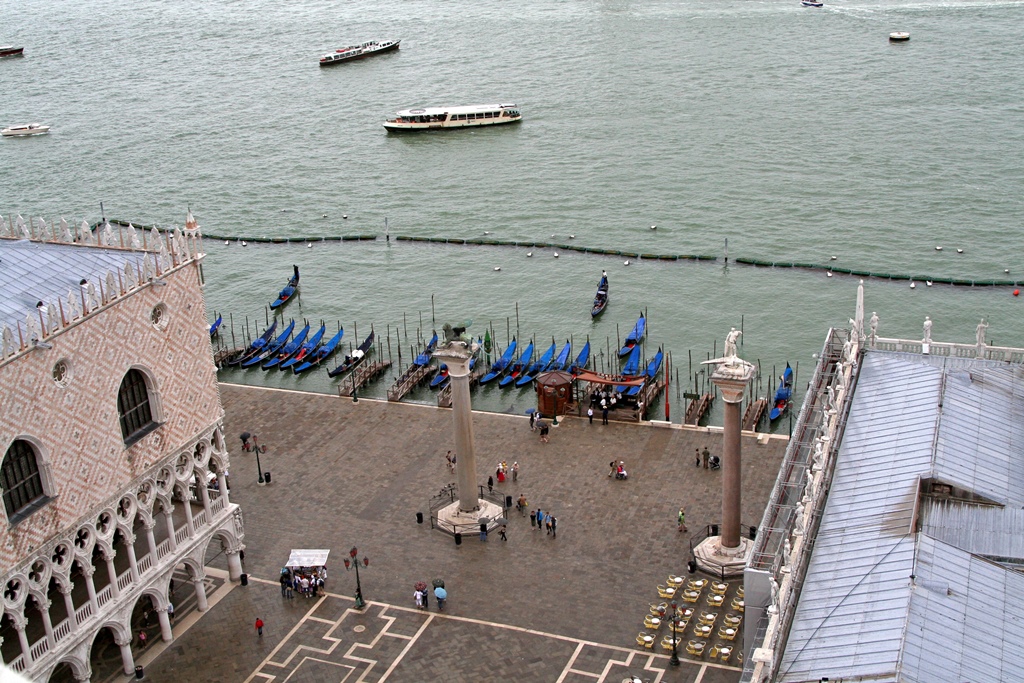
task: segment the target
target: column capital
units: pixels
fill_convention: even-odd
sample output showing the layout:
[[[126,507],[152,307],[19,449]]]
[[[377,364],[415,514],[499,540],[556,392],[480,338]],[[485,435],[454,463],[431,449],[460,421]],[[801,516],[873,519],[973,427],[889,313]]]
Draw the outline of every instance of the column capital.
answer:
[[[719,363],[709,379],[720,389],[724,400],[728,403],[738,403],[742,402],[747,386],[757,373],[755,366],[735,356],[725,362]]]
[[[114,642],[119,646],[123,647],[131,644],[132,640],[132,635],[123,635],[115,634]]]
[[[453,378],[469,376],[469,364],[474,355],[476,343],[471,344],[457,339],[438,348],[432,355],[448,365],[449,375]]]

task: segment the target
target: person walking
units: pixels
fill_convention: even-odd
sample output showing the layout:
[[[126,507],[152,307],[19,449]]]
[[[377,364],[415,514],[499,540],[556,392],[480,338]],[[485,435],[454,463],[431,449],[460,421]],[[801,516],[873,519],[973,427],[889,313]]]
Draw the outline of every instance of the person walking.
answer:
[[[609,424],[608,421],[608,409],[607,405],[602,405],[602,424],[605,425]]]
[[[536,413],[531,411],[530,416],[530,425],[531,431],[535,431],[536,425]]]
[[[168,602],[166,613],[170,622],[173,623],[174,615],[174,606],[172,602]]]
[[[439,611],[443,611],[448,596],[446,590],[442,586],[438,586],[434,588],[434,594],[437,601]]]
[[[493,476],[489,476],[487,481],[488,491],[490,494],[493,490],[494,481]]]
[[[531,526],[533,529],[536,525],[536,520],[537,512],[531,510],[530,514]]]
[[[550,518],[551,532],[552,538],[557,538],[557,518],[551,516]]]
[[[549,443],[549,427],[547,423],[539,423],[540,429],[540,439],[542,443]]]
[[[521,516],[525,516],[528,505],[527,499],[526,499],[524,494],[521,494],[517,502],[517,507],[521,513]]]
[[[594,414],[593,407],[588,407],[587,413],[589,422],[589,424],[593,424],[593,418]]]
[[[452,451],[448,449],[446,456],[446,461],[448,470],[451,471],[453,470],[453,466]]]
[[[423,592],[419,590],[414,590],[414,599],[417,609],[423,609]]]
[[[140,648],[145,648],[147,642],[148,636],[144,630],[140,630],[138,634],[138,640]]]
[[[286,593],[286,589],[289,583],[290,583],[290,579],[287,573],[282,573],[279,580],[281,589],[281,593],[282,597],[287,597]]]
[[[536,515],[537,517],[537,529],[539,530],[543,528],[544,518],[544,514],[542,510],[538,508]]]
[[[499,536],[502,540],[507,542],[506,527],[507,529],[506,525],[501,525],[499,529]]]
[[[710,453],[706,445],[701,453],[703,461],[703,465],[704,469],[709,469],[709,465]]]
[[[685,523],[685,507],[680,507],[678,514],[678,531],[683,532],[687,531],[687,527]]]
[[[549,513],[546,517],[545,526],[547,535],[551,535],[552,529],[552,524],[551,520],[552,518]]]
[[[480,535],[480,542],[486,542],[487,538],[487,523],[482,521],[479,525]]]
[[[513,464],[511,469],[512,473],[512,482],[516,482],[518,478],[519,465],[516,460]]]
[[[609,470],[608,477],[612,477],[616,472],[616,464],[614,460],[609,463]]]
[[[259,637],[262,637],[263,633],[264,623],[261,618],[257,617],[255,624],[255,628]]]

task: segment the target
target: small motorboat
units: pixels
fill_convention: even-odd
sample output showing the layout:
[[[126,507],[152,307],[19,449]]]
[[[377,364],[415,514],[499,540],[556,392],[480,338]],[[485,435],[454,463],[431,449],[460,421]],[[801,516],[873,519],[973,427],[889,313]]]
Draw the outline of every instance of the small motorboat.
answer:
[[[28,136],[44,134],[49,132],[50,126],[39,123],[32,123],[22,125],[12,126],[3,129],[0,133],[4,136],[10,137],[17,136]]]
[[[23,56],[24,47],[9,45],[5,46],[0,46],[0,58],[4,57],[19,56]]]
[[[892,42],[904,42],[909,40],[910,36],[909,32],[897,31],[889,34],[889,40]]]
[[[823,2],[816,0],[802,0],[801,2],[802,6],[809,7],[816,7],[818,8],[823,7]]]

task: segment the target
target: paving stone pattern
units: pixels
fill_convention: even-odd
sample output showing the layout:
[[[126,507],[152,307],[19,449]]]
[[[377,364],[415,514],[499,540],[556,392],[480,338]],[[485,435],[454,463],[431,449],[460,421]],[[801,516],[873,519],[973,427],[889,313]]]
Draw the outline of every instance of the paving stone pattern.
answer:
[[[685,659],[679,668],[669,667],[663,649],[645,650],[634,643],[651,602],[662,602],[655,589],[671,574],[686,574],[690,534],[677,532],[676,513],[685,504],[691,534],[721,517],[721,473],[693,466],[695,448],[721,455],[721,435],[622,423],[588,425],[586,419],[567,418],[551,431],[550,443],[542,444],[524,416],[478,413],[473,416],[479,481],[483,484],[501,459],[520,462],[519,481],[496,484],[496,489],[514,498],[524,492],[532,508],[540,507],[558,518],[557,539],[530,527],[529,519],[510,510],[507,543],[492,534],[485,543],[469,536],[457,547],[452,538],[414,520],[434,493],[454,480],[443,455],[454,448],[451,411],[429,407],[261,389],[221,384],[226,433],[232,448],[231,498],[242,505],[246,534],[245,571],[251,576],[249,586],[235,588],[146,668],[148,681],[240,681],[620,681],[629,673],[653,681],[738,681],[735,657],[727,666]],[[744,437],[744,524],[758,524],[786,446],[774,438],[766,446]],[[326,598],[283,600],[276,579],[292,548],[331,548]],[[432,598],[428,613],[414,609],[413,583],[444,578],[450,598],[442,616]],[[360,572],[363,595],[371,603],[362,615],[351,609],[356,577],[341,562],[354,545],[371,560]],[[241,452],[237,436],[247,430],[269,447],[260,464],[273,475],[269,485],[257,486],[255,455]],[[608,463],[625,459],[628,482],[608,477]],[[256,637],[253,625],[258,615],[267,623],[263,638]]]

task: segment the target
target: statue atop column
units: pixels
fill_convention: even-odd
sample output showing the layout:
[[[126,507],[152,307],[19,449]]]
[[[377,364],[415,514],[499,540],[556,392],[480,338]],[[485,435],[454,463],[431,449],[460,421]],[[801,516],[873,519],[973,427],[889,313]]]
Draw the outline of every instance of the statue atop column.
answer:
[[[874,345],[875,340],[877,337],[877,331],[879,323],[879,319],[876,312],[873,312],[869,322],[871,332],[871,336],[872,346]]]
[[[931,344],[931,336],[932,322],[929,316],[926,316],[925,320],[923,324],[923,343],[927,344]]]
[[[727,358],[735,358],[738,356],[737,347],[737,340],[742,334],[742,332],[737,330],[733,327],[726,337],[725,341],[724,356]]]

